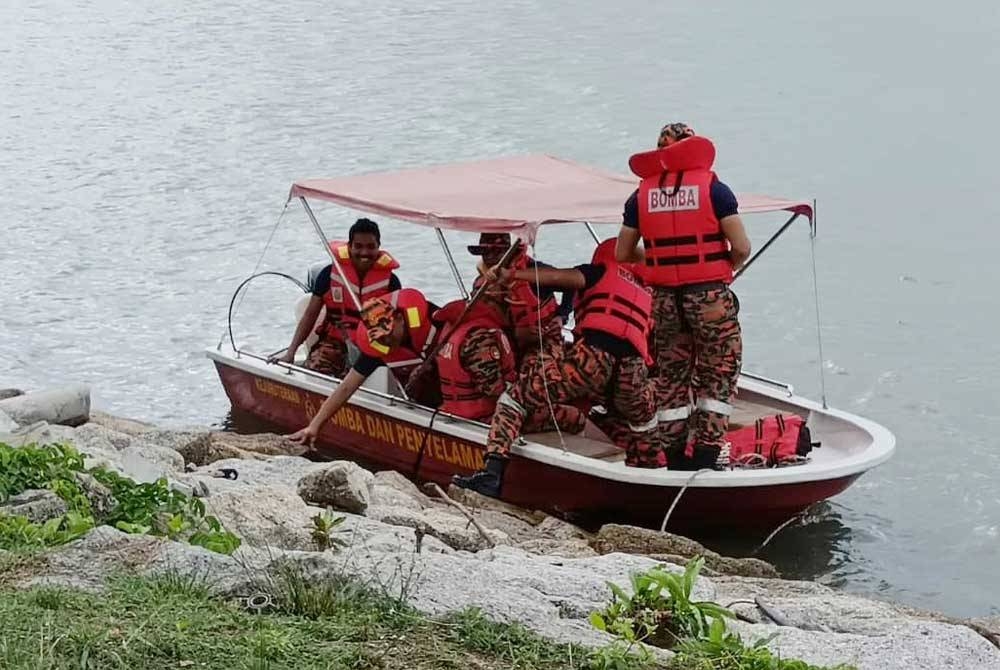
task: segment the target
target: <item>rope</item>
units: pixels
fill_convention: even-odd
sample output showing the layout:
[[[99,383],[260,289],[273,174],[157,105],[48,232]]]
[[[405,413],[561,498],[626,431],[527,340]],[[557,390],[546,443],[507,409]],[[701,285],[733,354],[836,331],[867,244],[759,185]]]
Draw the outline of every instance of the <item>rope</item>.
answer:
[[[751,554],[751,556],[755,556],[781,531],[795,521],[805,516],[812,508],[817,503],[813,503],[781,524],[773,531],[766,538]]]
[[[287,211],[291,198],[286,201],[271,231],[264,248],[251,273],[251,278],[256,275],[280,224]],[[234,312],[232,301],[230,305],[228,334],[232,343],[232,335],[231,320]],[[221,347],[226,335],[225,329],[220,337],[217,349],[221,349]],[[245,296],[245,292],[234,310],[238,311]],[[237,292],[250,280],[246,280],[237,288]]]
[[[548,387],[545,371],[545,359],[544,334],[541,316],[541,295],[540,282],[538,270],[538,263],[535,261],[534,266],[536,297],[538,297],[537,304],[538,316],[537,321],[539,341],[539,350],[540,372],[542,378],[546,401],[553,423],[558,436],[561,448],[563,452],[567,452],[567,446],[556,416]]]
[[[431,416],[428,427],[424,433],[418,453],[412,477],[417,478],[419,473],[429,435],[431,434],[435,420],[441,408],[435,408]]]
[[[816,263],[815,241],[816,237],[815,210],[815,202],[814,204],[813,217],[810,234],[810,241],[815,308],[816,318],[817,338],[819,357],[819,369],[821,389],[821,397],[823,409],[827,409],[827,405],[824,366],[824,359],[821,331],[820,309]]]
[[[660,533],[664,532],[670,517],[683,494],[694,479],[699,475],[705,472],[713,472],[714,470],[708,468],[704,468],[692,473],[675,497],[666,514],[660,527]]]

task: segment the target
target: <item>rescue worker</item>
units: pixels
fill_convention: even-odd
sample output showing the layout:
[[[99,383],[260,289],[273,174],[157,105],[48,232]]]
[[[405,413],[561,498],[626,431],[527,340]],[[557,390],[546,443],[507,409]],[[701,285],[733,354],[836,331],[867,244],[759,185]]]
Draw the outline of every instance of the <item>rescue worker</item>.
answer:
[[[557,303],[555,298],[556,288],[544,285],[536,286],[533,268],[550,268],[552,267],[531,257],[525,252],[519,252],[510,267],[529,270],[524,279],[505,285],[488,286],[483,297],[507,312],[511,335],[517,354],[517,368],[522,383],[526,383],[532,376],[543,370],[551,382],[558,381],[559,361],[563,358],[565,345],[562,334],[563,313],[569,313]],[[562,431],[577,433],[583,430],[586,422],[586,414],[575,406],[556,403],[528,416],[524,432],[551,431],[557,424]],[[489,270],[497,265],[512,243],[510,233],[481,233],[478,244],[467,247],[470,253],[482,257],[474,287],[478,289],[487,278]],[[564,302],[573,298],[572,290],[563,289]]]
[[[345,285],[340,273],[331,263],[319,270],[312,287],[312,296],[300,319],[290,345],[283,355],[271,359],[293,364],[296,351],[309,337],[321,312],[325,307],[325,316],[315,331],[318,338],[310,350],[304,368],[342,378],[347,371],[349,358],[349,341],[356,329],[360,319],[356,304],[348,292],[354,293],[362,304],[368,299],[401,289],[400,281],[393,271],[400,266],[390,254],[380,248],[380,231],[376,222],[366,218],[360,218],[349,229],[348,243],[331,242],[331,250],[348,283]]]
[[[552,403],[604,403],[622,417],[636,433],[655,434],[656,424],[655,388],[647,376],[648,346],[652,297],[640,280],[614,257],[615,239],[610,239],[599,245],[590,263],[567,269],[537,268],[537,281],[545,286],[577,290],[575,310],[579,337],[558,364],[558,381],[545,385],[540,370],[526,380],[522,378],[501,395],[490,428],[484,469],[466,477],[453,477],[454,484],[490,496],[499,497],[510,447],[521,430],[525,417],[547,404],[550,395]],[[535,277],[535,269],[500,269],[499,274],[504,281],[522,281]]]
[[[308,445],[313,443],[321,427],[347,402],[370,375],[381,366],[388,366],[399,380],[404,381],[422,362],[431,349],[440,324],[436,324],[430,319],[433,307],[417,289],[406,288],[369,300],[364,304],[360,320],[356,328],[355,339],[360,351],[358,359],[322,405],[308,425],[290,436],[292,440]],[[415,401],[428,404],[417,391],[410,394]]]
[[[670,469],[691,470],[716,467],[724,443],[742,359],[742,342],[738,300],[729,287],[735,272],[750,256],[750,243],[739,215],[737,197],[711,170],[716,151],[711,141],[680,122],[662,127],[657,149],[630,157],[630,167],[641,179],[640,186],[626,202],[616,252],[618,261],[643,263],[643,277],[653,291],[654,329],[652,343],[659,408],[660,429]],[[690,429],[694,434],[693,452],[686,452]]]
[[[443,343],[436,355],[442,398],[441,411],[474,420],[489,422],[493,415],[498,398],[508,384],[516,378],[515,355],[509,339],[504,331],[505,317],[496,306],[480,299],[465,312],[468,303],[464,300],[456,300],[436,312],[433,318],[446,325],[442,333]]]

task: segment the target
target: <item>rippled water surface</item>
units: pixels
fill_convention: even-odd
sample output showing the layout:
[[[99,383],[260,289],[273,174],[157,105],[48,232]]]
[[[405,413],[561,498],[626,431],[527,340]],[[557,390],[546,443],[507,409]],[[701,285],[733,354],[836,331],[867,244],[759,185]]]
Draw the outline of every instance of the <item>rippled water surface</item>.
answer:
[[[980,0],[945,10],[926,2],[838,2],[828,6],[782,0],[718,10],[709,3],[455,1],[447,3],[203,1],[156,3],[7,0],[0,9],[0,384],[40,388],[73,379],[93,384],[95,404],[115,412],[167,423],[223,423],[229,405],[204,351],[223,334],[231,292],[257,266],[293,179],[524,152],[546,152],[624,172],[629,153],[649,146],[666,121],[686,120],[719,144],[718,171],[734,189],[819,199],[819,235],[816,240],[827,396],[832,405],[878,420],[897,433],[898,454],[803,523],[782,531],[764,553],[787,572],[966,616],[994,611],[1000,599],[997,420],[996,253],[1000,246],[994,172],[998,5]],[[820,395],[808,236],[804,226],[790,232],[739,282],[749,370],[792,381],[805,395]],[[291,337],[296,287],[269,276],[254,282],[234,324],[237,340],[276,350]],[[437,299],[456,292],[431,232],[384,221],[384,243],[404,264],[399,274]],[[323,253],[300,210],[289,208],[259,267],[302,275]],[[537,256],[553,263],[577,263],[590,254],[585,233],[571,227],[542,235]],[[353,218],[349,212],[319,208],[329,232],[342,234]],[[746,219],[758,247],[781,218]],[[473,261],[460,255],[463,272],[471,279]]]

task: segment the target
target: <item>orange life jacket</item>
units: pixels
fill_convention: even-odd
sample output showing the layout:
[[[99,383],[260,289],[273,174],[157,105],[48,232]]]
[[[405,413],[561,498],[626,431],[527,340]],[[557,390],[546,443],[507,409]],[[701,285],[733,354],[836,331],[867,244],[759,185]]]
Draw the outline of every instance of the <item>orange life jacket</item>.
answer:
[[[391,349],[379,343],[370,340],[364,323],[359,321],[355,333],[355,341],[360,351],[364,354],[381,360],[390,368],[405,368],[414,367],[422,363],[433,342],[437,331],[430,318],[428,302],[420,291],[410,288],[405,288],[389,293],[387,297],[391,305],[402,313],[408,343]]]
[[[710,193],[715,174],[711,169],[715,154],[714,145],[706,137],[694,136],[655,151],[636,154],[630,158],[630,167],[643,178],[638,189],[639,227],[645,250],[646,268],[643,276],[650,285],[672,287],[711,282],[731,283],[733,276],[728,243],[713,210]]]
[[[323,297],[326,313],[326,317],[319,330],[330,339],[343,339],[342,333],[345,328],[347,333],[353,332],[360,321],[360,315],[355,302],[346,291],[353,292],[359,299],[362,305],[368,299],[389,293],[389,286],[393,270],[399,268],[399,263],[386,251],[381,249],[372,267],[360,278],[350,258],[348,242],[336,241],[330,243],[331,250],[348,283],[346,287],[337,268],[330,266],[330,288]]]
[[[601,278],[594,286],[579,292],[574,303],[574,309],[576,324],[575,331],[581,334],[586,330],[598,331],[624,340],[630,343],[649,366],[653,362],[648,352],[648,339],[651,328],[652,299],[650,291],[625,265],[614,261],[614,249],[615,239],[610,239],[602,243],[595,252],[593,262],[606,268]],[[607,252],[609,247],[611,251],[610,256]]]
[[[811,441],[811,434],[803,419],[797,415],[787,414],[776,414],[757,419],[752,426],[747,426],[728,432],[726,438],[730,445],[730,463],[745,466],[772,467],[797,463],[820,443]],[[689,450],[693,450],[693,443],[687,446]]]
[[[436,320],[449,322],[448,328],[441,333],[446,340],[439,350],[436,357],[443,401],[440,410],[459,416],[471,419],[490,419],[495,409],[498,397],[485,394],[484,390],[463,365],[460,359],[460,351],[466,337],[475,330],[484,328],[496,330],[500,341],[499,361],[504,378],[509,382],[517,378],[514,354],[509,341],[503,331],[503,316],[494,308],[479,302],[471,308],[465,319],[452,331],[450,324],[457,320],[466,305],[466,300],[456,300],[434,314]]]

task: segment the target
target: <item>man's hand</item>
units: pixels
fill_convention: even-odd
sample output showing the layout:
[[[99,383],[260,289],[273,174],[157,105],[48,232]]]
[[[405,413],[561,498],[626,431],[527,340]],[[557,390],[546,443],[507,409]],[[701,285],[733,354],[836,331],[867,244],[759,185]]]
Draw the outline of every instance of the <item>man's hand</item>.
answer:
[[[276,354],[271,356],[267,358],[267,363],[271,364],[279,362],[290,364],[294,363],[294,351],[289,350],[280,356]]]
[[[313,446],[318,433],[318,429],[313,427],[311,424],[306,427],[289,436],[288,439],[294,442],[302,444],[306,446]]]

